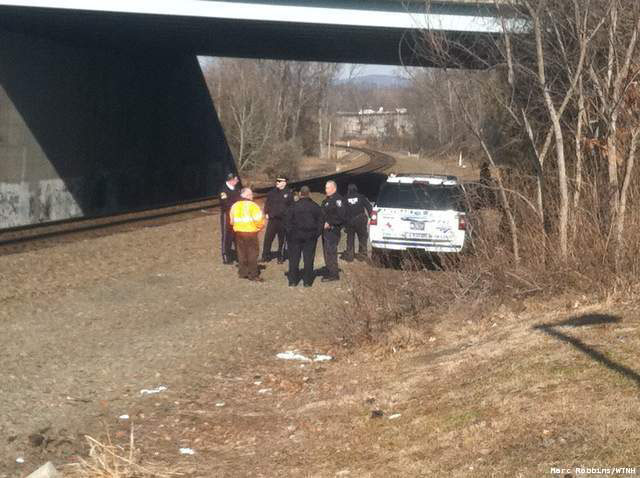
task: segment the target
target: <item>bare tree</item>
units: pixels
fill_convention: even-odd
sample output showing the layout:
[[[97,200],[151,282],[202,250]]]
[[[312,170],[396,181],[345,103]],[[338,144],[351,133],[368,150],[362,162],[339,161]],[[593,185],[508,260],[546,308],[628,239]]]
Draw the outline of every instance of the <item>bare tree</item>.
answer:
[[[597,156],[603,157],[607,164],[608,184],[608,230],[614,234],[614,256],[617,264],[621,254],[629,188],[634,176],[633,171],[637,149],[639,119],[637,113],[637,81],[640,70],[638,58],[638,37],[640,33],[640,6],[636,2],[630,3],[613,0],[606,15],[607,25],[606,34],[600,37],[600,51],[606,51],[606,56],[596,51],[592,55],[585,80],[588,84],[590,89],[586,107],[597,126],[596,130],[591,132],[590,144]]]
[[[492,57],[504,66],[503,84],[492,84],[485,78],[471,74],[466,75],[470,82],[476,81],[476,90],[492,97],[496,105],[506,113],[502,127],[513,134],[512,138],[502,137],[503,142],[514,141],[521,144],[521,150],[526,152],[525,138],[534,161],[536,207],[541,225],[546,226],[547,220],[557,228],[557,250],[559,258],[564,264],[570,259],[570,246],[576,238],[578,216],[588,209],[581,208],[586,173],[596,186],[600,181],[599,157],[605,161],[608,187],[609,221],[616,259],[620,256],[629,191],[634,180],[634,162],[638,141],[636,109],[628,106],[638,73],[638,36],[640,32],[640,5],[623,3],[619,0],[522,0],[497,4],[504,32],[496,37],[488,35],[483,43],[492,53]],[[465,45],[453,45],[446,37],[429,32],[423,39],[424,50],[431,49],[430,59],[439,58],[443,66],[455,64],[455,54],[465,49]],[[471,128],[486,154],[499,162],[487,141],[486,131]],[[515,30],[508,26],[512,18],[524,18],[527,29]],[[514,166],[522,170],[528,163],[525,154]],[[543,226],[541,240],[546,240]],[[597,201],[598,195],[594,188],[593,196]],[[466,50],[467,54],[473,56],[473,51]]]
[[[310,154],[326,144],[327,104],[328,89],[339,69],[339,65],[322,63],[227,59],[218,59],[206,65],[205,75],[229,143],[236,158],[239,170],[246,171],[273,167],[275,155],[284,161],[290,161],[289,155],[302,156],[303,152]]]

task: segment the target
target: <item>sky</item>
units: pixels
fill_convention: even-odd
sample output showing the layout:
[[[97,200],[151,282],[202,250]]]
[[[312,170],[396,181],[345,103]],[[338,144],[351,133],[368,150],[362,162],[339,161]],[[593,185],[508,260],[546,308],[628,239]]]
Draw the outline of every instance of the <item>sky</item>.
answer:
[[[358,72],[358,76],[373,75],[389,75],[407,77],[409,76],[405,68],[394,65],[360,65]],[[211,57],[199,57],[200,62],[204,65],[206,62],[211,60]],[[343,78],[347,77],[349,69],[345,68],[343,71]]]
[[[365,75],[394,75],[398,74],[399,69],[397,66],[381,65],[363,65],[360,71],[360,75],[364,76]]]
[[[387,75],[407,77],[409,76],[405,68],[394,65],[360,65],[358,72],[358,76],[373,75]],[[347,73],[348,69],[345,69],[344,72]]]

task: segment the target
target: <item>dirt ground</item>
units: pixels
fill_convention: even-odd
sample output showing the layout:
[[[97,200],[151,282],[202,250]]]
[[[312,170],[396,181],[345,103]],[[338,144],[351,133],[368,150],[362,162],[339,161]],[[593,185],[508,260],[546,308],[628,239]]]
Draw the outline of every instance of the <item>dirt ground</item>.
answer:
[[[255,391],[265,389],[255,400],[272,400],[274,374],[293,375],[288,381],[309,388],[333,363],[302,366],[274,358],[277,353],[289,350],[336,355],[335,347],[340,341],[335,308],[344,299],[346,283],[323,284],[318,280],[312,289],[289,288],[284,273],[286,265],[269,264],[263,274],[267,281],[260,285],[237,279],[235,268],[222,265],[219,254],[219,222],[217,214],[203,212],[201,218],[72,242],[65,242],[37,250],[0,256],[0,321],[3,331],[0,337],[0,411],[0,477],[21,476],[49,458],[61,465],[86,452],[84,435],[102,436],[106,429],[120,430],[134,422],[143,430],[161,408],[168,416],[188,410],[188,398],[203,393],[211,395],[210,400],[225,400],[225,407],[213,407],[219,416],[239,413],[233,397],[253,398],[246,405],[252,414]],[[167,390],[155,395],[142,395],[141,390],[167,386]],[[179,437],[172,437],[169,457],[177,454]],[[315,267],[323,266],[320,244]],[[145,441],[145,434],[141,431],[138,439]],[[254,384],[264,380],[263,388]],[[129,420],[117,419],[128,414]]]
[[[103,422],[112,427],[117,417],[127,414],[134,418],[156,409],[156,403],[169,403],[176,412],[184,408],[174,403],[203,390],[220,392],[228,386],[226,380],[242,376],[251,378],[262,373],[259,364],[278,364],[274,355],[296,346],[311,352],[331,352],[320,346],[335,341],[325,311],[328,298],[338,301],[344,284],[323,284],[317,281],[313,289],[288,288],[283,266],[270,263],[262,274],[268,281],[261,285],[238,279],[235,267],[222,265],[219,255],[218,215],[204,214],[198,219],[57,246],[38,251],[0,257],[0,321],[2,325],[0,365],[3,376],[0,392],[0,436],[6,438],[1,447],[0,476],[20,476],[21,472],[50,457],[61,464],[83,449],[83,433],[99,433]],[[157,395],[142,396],[140,390],[166,386],[169,390]],[[26,460],[23,466],[16,463],[17,457]],[[322,265],[320,250],[318,266]]]
[[[640,383],[636,354],[640,341],[640,316],[637,305],[592,304],[587,297],[568,302],[506,304],[488,317],[473,309],[436,318],[434,328],[417,345],[401,350],[368,346],[354,350],[343,346],[343,323],[358,319],[340,314],[341,307],[351,300],[349,290],[351,278],[371,273],[369,264],[343,264],[343,280],[338,283],[315,283],[313,288],[288,288],[283,265],[268,263],[262,284],[237,279],[235,267],[220,264],[218,216],[203,212],[200,218],[0,257],[0,474],[0,478],[23,477],[49,459],[60,467],[86,454],[85,434],[104,440],[107,431],[115,443],[128,443],[132,426],[141,462],[163,464],[187,477],[269,477],[568,476],[550,473],[553,466],[586,465],[639,466],[637,394]],[[281,360],[275,354],[295,350],[308,357],[326,353],[334,360],[310,362]],[[180,448],[192,448],[194,455],[181,454]],[[324,263],[319,248],[317,268]],[[414,168],[401,162],[397,168]]]

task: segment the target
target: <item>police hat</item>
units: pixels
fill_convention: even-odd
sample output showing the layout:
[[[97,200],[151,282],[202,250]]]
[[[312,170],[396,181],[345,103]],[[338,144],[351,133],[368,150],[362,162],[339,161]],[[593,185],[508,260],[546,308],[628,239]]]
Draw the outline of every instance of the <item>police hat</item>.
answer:
[[[286,176],[281,175],[276,177],[276,181],[279,182],[281,181],[288,182],[288,180]]]
[[[238,176],[235,173],[231,172],[230,172],[226,174],[226,180],[228,181],[232,180]]]

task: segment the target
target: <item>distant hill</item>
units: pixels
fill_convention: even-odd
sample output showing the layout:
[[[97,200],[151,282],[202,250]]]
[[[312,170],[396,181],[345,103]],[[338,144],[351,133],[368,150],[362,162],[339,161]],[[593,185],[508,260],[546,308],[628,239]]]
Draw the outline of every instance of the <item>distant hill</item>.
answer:
[[[337,81],[337,84],[352,84],[360,86],[364,86],[384,88],[401,88],[409,86],[409,80],[400,76],[379,74],[370,74],[366,75],[358,76],[350,80],[344,79]]]

